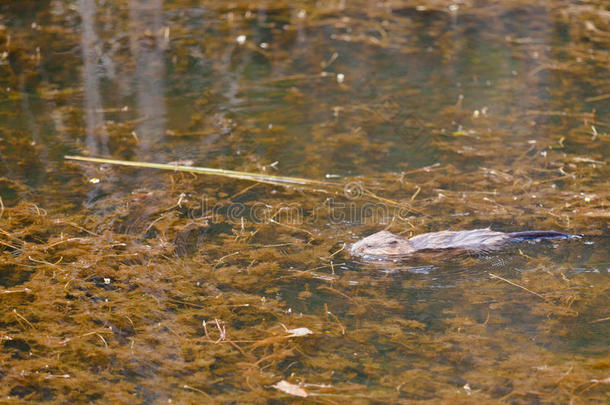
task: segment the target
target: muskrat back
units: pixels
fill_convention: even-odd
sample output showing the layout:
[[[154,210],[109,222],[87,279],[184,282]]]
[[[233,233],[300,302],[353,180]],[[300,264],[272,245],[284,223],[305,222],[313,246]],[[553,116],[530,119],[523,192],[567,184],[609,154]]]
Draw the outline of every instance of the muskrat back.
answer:
[[[463,231],[444,231],[421,234],[408,239],[386,231],[381,231],[367,237],[353,244],[350,250],[351,255],[356,257],[389,258],[389,259],[412,256],[421,251],[434,250],[456,249],[470,251],[482,251],[496,248],[509,241],[514,240],[538,238],[544,238],[571,237],[571,235],[555,231],[532,231],[509,233],[494,231],[488,228]]]

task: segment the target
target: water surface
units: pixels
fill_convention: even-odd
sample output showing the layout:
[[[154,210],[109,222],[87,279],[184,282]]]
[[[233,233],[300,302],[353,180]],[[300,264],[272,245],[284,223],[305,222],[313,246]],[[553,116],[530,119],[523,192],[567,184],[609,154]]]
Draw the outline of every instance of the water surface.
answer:
[[[512,403],[601,403],[608,400],[609,177],[610,87],[608,81],[610,21],[603,2],[554,1],[539,5],[518,1],[489,4],[395,1],[245,1],[13,1],[0,5],[0,339],[0,395],[6,400],[69,402],[284,403],[308,395],[304,401],[371,403],[507,402]],[[580,239],[522,242],[497,251],[406,262],[358,262],[348,256],[349,244],[384,227],[407,236],[431,231],[488,227],[504,231],[552,229],[585,236]],[[170,162],[332,182],[316,187],[285,187],[201,175],[65,161],[64,155],[99,156],[132,161]],[[301,388],[287,393],[282,379]],[[289,331],[307,327],[309,335]]]

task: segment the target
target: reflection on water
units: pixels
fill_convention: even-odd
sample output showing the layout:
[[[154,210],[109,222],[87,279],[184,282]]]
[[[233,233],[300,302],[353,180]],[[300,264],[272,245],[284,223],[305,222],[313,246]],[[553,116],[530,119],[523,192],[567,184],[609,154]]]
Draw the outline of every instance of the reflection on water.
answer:
[[[427,402],[602,403],[608,401],[608,301],[609,102],[607,75],[610,22],[603,2],[530,4],[516,0],[495,4],[394,1],[247,2],[132,0],[48,1],[6,2],[0,5],[0,301],[0,396],[8,400],[74,402],[281,402],[304,393],[324,402],[398,403]],[[511,244],[496,251],[388,263],[358,262],[348,255],[350,243],[384,228],[408,237],[430,231],[487,228],[504,231],[547,229],[586,234],[583,239]],[[65,154],[187,164],[328,181],[302,189],[180,173],[65,162]],[[287,389],[281,380],[298,385],[301,391]]]
[[[105,128],[103,124],[103,106],[100,94],[100,70],[98,66],[98,61],[100,58],[101,44],[95,32],[94,22],[94,18],[96,11],[96,5],[94,0],[78,0],[78,6],[82,21],[81,47],[83,55],[83,80],[84,103],[83,108],[85,116],[86,130],[86,145],[90,152],[95,155],[108,153],[108,136]]]
[[[130,32],[130,46],[134,61],[135,69],[133,77],[135,84],[137,114],[145,118],[138,124],[136,132],[140,140],[138,148],[144,152],[138,156],[147,157],[153,145],[158,144],[163,138],[165,131],[165,66],[166,62],[165,53],[169,39],[169,27],[165,26],[162,20],[162,0],[151,1],[133,0],[129,2]]]

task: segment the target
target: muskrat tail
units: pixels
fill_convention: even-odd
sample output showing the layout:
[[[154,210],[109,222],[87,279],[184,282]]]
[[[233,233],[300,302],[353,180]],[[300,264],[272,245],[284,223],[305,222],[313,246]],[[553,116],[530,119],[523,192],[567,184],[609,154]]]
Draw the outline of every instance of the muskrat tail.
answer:
[[[508,236],[514,239],[528,239],[549,238],[577,238],[581,235],[576,235],[568,234],[556,231],[525,231],[523,232],[519,232],[509,233]]]

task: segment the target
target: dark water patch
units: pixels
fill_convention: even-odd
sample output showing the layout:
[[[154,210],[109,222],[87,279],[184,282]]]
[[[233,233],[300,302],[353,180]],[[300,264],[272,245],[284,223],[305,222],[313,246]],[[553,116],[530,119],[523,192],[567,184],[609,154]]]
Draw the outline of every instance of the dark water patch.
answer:
[[[13,352],[12,357],[22,359],[29,357],[29,353],[31,349],[30,345],[26,341],[19,339],[13,340],[6,340],[3,342],[3,346],[8,352]]]
[[[0,265],[0,285],[6,288],[10,288],[15,286],[19,286],[30,280],[35,271],[31,270],[27,270],[15,265],[8,264]]]
[[[602,3],[530,5],[518,0],[494,4],[344,2],[311,4],[304,2],[178,2],[111,1],[15,2],[1,5],[0,38],[0,290],[2,337],[0,395],[24,401],[87,402],[284,403],[293,397],[275,387],[282,379],[312,394],[331,395],[303,399],[381,403],[426,402],[605,402],[603,379],[608,375],[607,347],[608,225],[607,34],[610,30]],[[509,231],[548,229],[585,235],[582,239],[511,243],[498,250],[404,262],[359,262],[348,256],[351,243],[382,228],[407,237],[433,231],[487,228]],[[63,161],[65,153],[145,161],[168,162],[336,182],[338,187],[283,187],[215,177]]]

